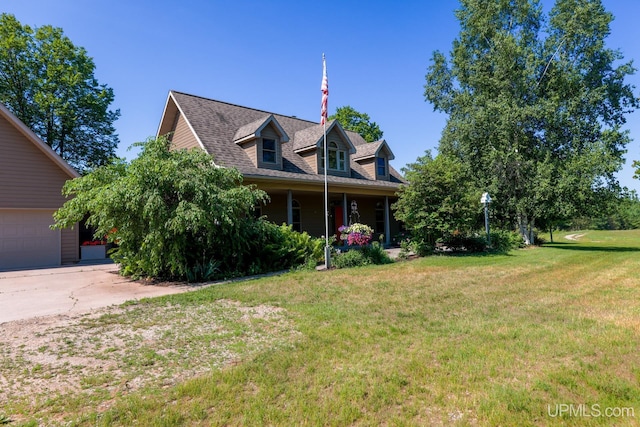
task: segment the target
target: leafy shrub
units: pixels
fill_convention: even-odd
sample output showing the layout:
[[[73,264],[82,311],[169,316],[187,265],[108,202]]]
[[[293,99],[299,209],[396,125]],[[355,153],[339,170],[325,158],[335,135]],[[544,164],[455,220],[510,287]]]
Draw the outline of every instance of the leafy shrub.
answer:
[[[485,251],[487,247],[487,243],[485,238],[480,236],[467,236],[463,241],[464,246],[466,250],[466,252],[471,253],[476,253]]]
[[[400,243],[400,251],[398,257],[400,259],[405,260],[409,258],[410,254],[413,250],[411,246],[411,241],[409,240],[402,240]]]
[[[438,244],[453,252],[477,253],[487,250],[487,243],[485,234],[479,233],[473,235],[467,236],[458,233],[454,233],[446,237],[439,239]],[[491,251],[501,253],[505,253],[511,250],[525,247],[524,241],[521,235],[515,231],[495,230],[491,232]],[[404,242],[400,244],[403,252],[407,253],[411,251],[420,256],[426,256],[434,253],[434,247],[424,241],[414,238],[409,242]]]
[[[444,239],[441,239],[441,243],[453,252],[460,252],[475,253],[484,251],[486,248],[486,240],[482,237],[474,235],[470,236],[466,236],[456,232]]]
[[[355,249],[351,249],[346,252],[344,252],[334,255],[333,264],[336,268],[345,268],[375,264],[376,265],[392,263],[393,262],[379,242],[373,242],[372,244]]]
[[[408,231],[402,231],[392,237],[392,244],[396,246],[402,246],[402,243],[409,243],[411,240],[411,233]]]
[[[393,263],[393,260],[392,260],[379,242],[373,242],[370,246],[366,246],[361,249],[364,256],[369,260],[371,264],[379,265]]]
[[[306,258],[323,256],[322,244],[305,233],[297,233],[287,226],[280,227],[263,219],[255,219],[252,212],[256,203],[268,201],[266,193],[251,186],[242,186],[242,176],[236,169],[212,167],[212,156],[197,150],[170,150],[171,144],[164,136],[141,143],[142,151],[139,157],[128,163],[120,159],[66,183],[63,190],[65,195],[74,197],[65,203],[54,215],[57,228],[71,227],[88,213],[87,223],[95,228],[97,237],[107,236],[109,243],[118,243],[111,257],[121,266],[121,274],[136,277],[149,277],[176,280],[198,281],[260,273],[288,268],[305,262]]]
[[[293,230],[292,225],[283,224],[279,227],[279,231],[282,235],[282,239],[278,255],[286,264],[287,268],[322,260],[324,256],[325,239],[313,238],[306,232],[301,233]]]
[[[187,268],[186,273],[186,280],[189,282],[203,282],[212,280],[216,278],[220,271],[220,262],[215,260],[210,260],[207,262],[197,263]]]
[[[324,240],[312,237],[306,232],[300,233],[293,230],[291,225],[284,225],[279,226],[263,219],[251,223],[248,227],[244,228],[239,238],[243,243],[242,250],[237,252],[234,261],[235,269],[234,276],[251,274],[251,275],[288,269],[307,263],[311,259],[317,262],[324,257]]]
[[[433,254],[435,247],[427,240],[413,237],[411,241],[405,244],[400,244],[402,249],[405,245],[411,251],[417,255],[421,257]]]
[[[509,252],[509,251],[514,249],[523,248],[525,245],[523,238],[519,233],[515,231],[499,230],[495,230],[490,233],[491,239],[491,246],[493,251],[503,253]]]
[[[292,267],[293,272],[294,271],[314,271],[318,265],[318,261],[312,257],[308,257],[303,263]]]
[[[336,255],[333,260],[333,265],[337,268],[348,268],[362,266],[371,264],[370,260],[363,254],[363,252],[357,249],[353,249],[348,251],[337,254]]]
[[[479,219],[478,210],[479,190],[474,187],[459,159],[442,154],[433,157],[429,151],[419,158],[416,162],[408,165],[403,171],[409,184],[400,186],[397,202],[392,205],[396,219],[403,222],[413,237],[414,253],[421,255],[431,254],[438,239],[461,229],[465,234],[476,228]]]
[[[534,236],[534,245],[541,246],[546,243],[547,243],[547,240],[536,233]]]

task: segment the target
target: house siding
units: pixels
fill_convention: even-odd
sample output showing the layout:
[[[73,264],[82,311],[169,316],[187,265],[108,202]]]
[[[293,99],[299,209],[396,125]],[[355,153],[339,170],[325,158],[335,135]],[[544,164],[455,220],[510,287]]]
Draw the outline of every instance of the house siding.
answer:
[[[325,234],[324,209],[324,200],[322,194],[314,195],[299,195],[293,194],[293,199],[299,202],[301,210],[301,229],[313,236],[321,236]]]
[[[25,141],[25,136],[4,117],[0,116],[0,183],[12,183],[0,185],[0,208],[12,208],[57,209],[67,200],[61,195],[61,188],[70,177],[39,149],[34,144]]]
[[[187,122],[182,114],[179,114],[174,131],[172,139],[173,149],[187,149],[198,148],[199,144],[195,136],[189,127]]]
[[[300,155],[303,159],[310,167],[314,173],[319,173],[318,165],[319,161],[317,159],[316,152],[314,151],[310,151],[300,154]]]
[[[324,235],[325,231],[324,218],[322,214],[323,210],[323,197],[322,193],[315,194],[296,194],[294,191],[293,197],[300,205],[301,225],[301,229],[313,236],[317,236]],[[287,222],[287,196],[282,194],[274,194],[269,196],[271,200],[267,205],[262,208],[262,214],[266,216],[268,220],[279,225]]]
[[[284,195],[275,194],[270,196],[271,201],[267,205],[262,208],[262,213],[266,216],[268,220],[275,223],[279,225],[287,222],[287,197],[288,196]]]
[[[376,220],[375,215],[376,203],[380,200],[359,197],[355,195],[348,198],[349,215],[351,213],[350,204],[352,200],[356,201],[358,205],[359,218],[359,222],[367,225],[375,229],[375,224]]]
[[[79,259],[79,228],[77,222],[72,229],[65,229],[61,230],[61,261],[63,264],[77,262]]]
[[[370,158],[372,159],[367,159],[359,161],[358,163],[360,164],[367,175],[367,177],[371,179],[375,179],[376,173],[376,166],[375,162],[376,162],[375,158]]]
[[[257,140],[256,141],[255,139],[248,142],[242,144],[242,147],[244,151],[249,158],[256,167],[258,167],[257,160],[258,147]]]

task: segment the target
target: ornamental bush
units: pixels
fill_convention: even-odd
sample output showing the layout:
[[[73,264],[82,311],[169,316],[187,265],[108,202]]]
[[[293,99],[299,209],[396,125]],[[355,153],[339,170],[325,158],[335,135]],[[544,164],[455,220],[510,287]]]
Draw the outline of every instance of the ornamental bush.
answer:
[[[523,238],[521,234],[516,231],[510,230],[512,231],[502,230],[498,230],[491,231],[491,247],[493,251],[502,253],[506,253],[514,249],[517,249],[525,247],[525,243]]]
[[[74,196],[54,214],[57,228],[71,227],[88,213],[87,223],[96,229],[96,237],[107,236],[108,240],[118,245],[111,256],[120,266],[121,274],[134,277],[148,277],[175,280],[200,281],[285,269],[305,261],[306,257],[316,255],[314,242],[310,237],[253,217],[254,205],[268,201],[266,193],[251,186],[242,185],[242,176],[236,169],[216,167],[211,156],[199,150],[170,150],[170,141],[162,137],[137,144],[143,148],[139,157],[128,163],[120,159],[66,183],[63,192],[66,196]]]
[[[364,256],[373,264],[377,265],[393,263],[393,260],[392,260],[379,242],[374,241],[371,245],[363,247],[361,250]]]
[[[425,155],[403,169],[406,179],[410,183],[401,185],[396,203],[392,205],[396,219],[403,222],[411,235],[412,242],[415,246],[415,252],[421,255],[431,253],[437,244],[458,236],[471,236],[478,227],[481,218],[480,195],[478,190],[472,187],[469,177],[458,159],[440,154],[434,158],[428,150]]]
[[[364,246],[360,248],[354,248],[344,252],[335,255],[333,259],[333,265],[337,268],[345,268],[369,265],[376,265],[392,263],[393,261],[385,251],[381,244],[378,242],[374,242],[370,245]]]
[[[353,249],[346,252],[339,253],[334,257],[332,261],[333,265],[337,268],[348,268],[362,266],[371,264],[370,260],[360,251],[356,249]]]

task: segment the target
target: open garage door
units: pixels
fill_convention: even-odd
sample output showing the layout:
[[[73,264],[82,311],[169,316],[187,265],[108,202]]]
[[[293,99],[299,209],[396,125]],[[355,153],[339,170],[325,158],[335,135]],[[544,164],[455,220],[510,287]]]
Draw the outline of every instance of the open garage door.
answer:
[[[0,210],[0,269],[11,269],[54,266],[61,264],[61,243],[60,230],[50,230],[50,226],[53,222],[52,211],[28,210]]]

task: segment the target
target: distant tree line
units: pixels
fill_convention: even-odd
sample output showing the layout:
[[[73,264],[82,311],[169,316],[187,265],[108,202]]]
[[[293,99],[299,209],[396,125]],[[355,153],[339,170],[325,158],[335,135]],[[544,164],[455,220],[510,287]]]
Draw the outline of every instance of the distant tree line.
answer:
[[[626,190],[609,207],[609,208],[600,215],[592,217],[579,217],[557,223],[556,227],[561,230],[583,230],[587,229],[608,230],[619,230],[640,229],[640,200],[635,190],[630,191]]]

